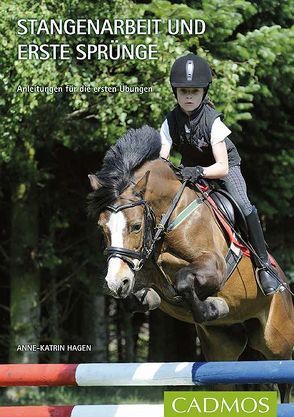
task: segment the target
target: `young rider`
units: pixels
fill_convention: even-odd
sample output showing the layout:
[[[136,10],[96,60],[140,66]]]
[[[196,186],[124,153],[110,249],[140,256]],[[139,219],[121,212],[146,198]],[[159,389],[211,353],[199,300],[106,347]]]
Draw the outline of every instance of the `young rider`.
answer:
[[[190,53],[177,59],[171,68],[170,81],[177,103],[176,107],[169,113],[161,127],[161,134],[162,146],[160,155],[167,159],[173,144],[181,154],[183,167],[182,172],[183,178],[195,182],[201,178],[218,180],[219,184],[229,192],[239,205],[247,220],[250,242],[258,256],[253,259],[258,272],[258,279],[265,295],[270,295],[285,290],[283,286],[275,277],[272,271],[257,211],[248,199],[245,181],[241,173],[240,166],[241,159],[235,146],[228,137],[231,132],[222,120],[222,114],[214,109],[206,96],[212,79],[210,67],[204,59],[196,55]]]

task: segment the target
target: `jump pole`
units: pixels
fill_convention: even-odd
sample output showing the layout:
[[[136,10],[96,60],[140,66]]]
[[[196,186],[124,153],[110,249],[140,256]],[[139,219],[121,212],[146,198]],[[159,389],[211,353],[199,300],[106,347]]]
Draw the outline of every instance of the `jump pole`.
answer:
[[[154,405],[146,404],[130,405],[126,404],[124,405],[98,405],[54,406],[20,406],[0,407],[0,413],[1,417],[79,417],[160,417],[164,417],[164,410],[163,405]],[[284,404],[278,405],[278,410],[277,417],[293,417],[294,413],[294,403],[292,404]]]
[[[168,385],[177,386],[220,384],[290,383],[294,383],[294,361],[261,361],[251,362],[247,361],[237,362],[221,362],[145,363],[119,363],[59,364],[18,364],[0,365],[0,386],[164,386]]]

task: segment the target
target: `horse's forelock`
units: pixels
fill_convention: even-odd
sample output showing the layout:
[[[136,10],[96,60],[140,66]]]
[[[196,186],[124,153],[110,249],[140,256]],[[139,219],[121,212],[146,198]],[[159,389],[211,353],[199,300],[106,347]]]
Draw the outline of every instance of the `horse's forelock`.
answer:
[[[89,194],[88,201],[88,212],[91,216],[98,217],[101,212],[110,204],[114,202],[119,196],[131,183],[133,177],[134,171],[147,161],[153,160],[159,157],[161,146],[161,141],[159,133],[150,126],[146,125],[139,129],[131,129],[123,136],[108,150],[103,161],[101,170],[96,173],[99,183],[103,186],[99,189]]]
[[[105,210],[107,206],[113,203],[118,197],[118,195],[115,189],[111,188],[103,187],[103,186],[98,190],[94,191],[89,194],[87,198],[87,207],[88,215],[93,218],[98,219],[101,212]]]

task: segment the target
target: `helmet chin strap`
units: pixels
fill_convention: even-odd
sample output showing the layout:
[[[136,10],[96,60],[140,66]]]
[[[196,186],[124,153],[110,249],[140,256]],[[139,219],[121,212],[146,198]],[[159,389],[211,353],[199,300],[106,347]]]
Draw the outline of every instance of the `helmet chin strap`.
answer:
[[[203,96],[202,101],[203,102],[207,95],[209,88],[209,84],[205,89],[204,87],[204,92]]]

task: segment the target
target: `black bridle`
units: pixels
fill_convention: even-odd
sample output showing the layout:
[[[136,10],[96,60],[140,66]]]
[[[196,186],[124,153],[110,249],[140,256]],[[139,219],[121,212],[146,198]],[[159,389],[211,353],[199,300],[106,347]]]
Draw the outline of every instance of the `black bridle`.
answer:
[[[111,258],[115,257],[123,260],[129,265],[132,270],[136,272],[140,270],[143,266],[146,261],[149,257],[153,250],[154,244],[155,218],[154,213],[152,209],[146,201],[142,199],[143,200],[134,201],[118,206],[107,206],[108,210],[116,213],[123,210],[141,205],[143,206],[144,212],[144,221],[143,240],[141,248],[138,251],[125,248],[119,247],[110,246],[106,248],[104,252],[107,256],[107,261]],[[135,259],[140,261],[136,264],[133,260]]]
[[[155,225],[155,215],[148,202],[142,199],[118,206],[114,206],[110,205],[106,207],[109,210],[116,213],[125,209],[135,207],[142,204],[144,208],[144,220],[143,243],[139,251],[137,251],[119,247],[108,246],[104,252],[107,256],[107,261],[113,257],[119,258],[125,261],[134,272],[141,270],[147,260],[153,252],[155,245],[162,237],[167,228],[168,222],[173,211],[178,203],[186,185],[186,179],[181,185],[166,213],[163,214],[159,223]],[[137,266],[134,262],[133,259],[139,260]]]

